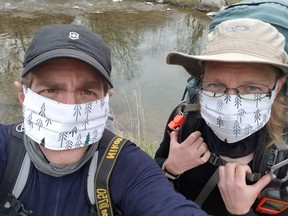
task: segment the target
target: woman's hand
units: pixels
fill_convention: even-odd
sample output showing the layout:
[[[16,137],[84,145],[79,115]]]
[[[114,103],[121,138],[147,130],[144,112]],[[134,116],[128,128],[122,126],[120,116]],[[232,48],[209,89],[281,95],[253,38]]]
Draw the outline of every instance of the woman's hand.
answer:
[[[185,141],[180,144],[177,141],[178,132],[174,131],[170,134],[171,141],[170,139],[170,145],[169,154],[167,159],[165,163],[165,169],[171,173],[176,175],[181,174],[184,172],[207,162],[210,156],[210,152],[199,131],[194,132],[190,134]]]
[[[243,165],[236,163],[228,163],[224,166],[219,166],[219,181],[218,186],[224,202],[227,210],[233,214],[246,214],[250,209],[259,194],[268,183],[272,180],[271,175],[268,174],[264,176],[253,185],[246,185],[246,173],[251,173],[251,168],[247,165]]]

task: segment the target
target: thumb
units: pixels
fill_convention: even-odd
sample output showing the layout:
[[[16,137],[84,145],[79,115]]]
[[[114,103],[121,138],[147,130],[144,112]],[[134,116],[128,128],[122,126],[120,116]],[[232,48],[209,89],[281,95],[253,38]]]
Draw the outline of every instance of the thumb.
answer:
[[[254,184],[254,185],[257,189],[259,192],[260,193],[263,188],[268,185],[271,181],[272,180],[272,176],[270,174],[266,174],[268,175],[264,175],[261,179],[259,179],[257,183]]]
[[[170,134],[170,145],[173,145],[178,144],[177,137],[178,139],[178,132],[176,131],[172,131]]]

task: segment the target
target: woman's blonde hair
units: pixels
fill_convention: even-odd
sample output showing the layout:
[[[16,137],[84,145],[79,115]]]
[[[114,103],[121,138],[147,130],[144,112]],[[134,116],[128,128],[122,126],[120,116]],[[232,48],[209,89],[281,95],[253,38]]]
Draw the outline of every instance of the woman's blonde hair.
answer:
[[[279,139],[284,136],[284,130],[287,125],[287,107],[286,109],[287,104],[286,99],[282,92],[279,92],[272,106],[271,112],[271,116],[268,122],[265,127],[266,127],[268,134],[268,141],[267,146],[269,146],[276,142]]]

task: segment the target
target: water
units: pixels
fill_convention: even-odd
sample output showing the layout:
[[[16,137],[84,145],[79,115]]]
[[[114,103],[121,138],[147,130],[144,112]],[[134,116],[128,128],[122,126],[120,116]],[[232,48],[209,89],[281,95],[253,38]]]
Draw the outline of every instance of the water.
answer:
[[[16,1],[0,1],[0,42],[1,46],[0,53],[0,118],[2,123],[9,123],[21,121],[21,108],[17,100],[17,95],[13,87],[13,81],[19,79],[21,71],[21,63],[26,48],[35,32],[42,26],[49,24],[62,23],[72,23],[86,25],[103,37],[105,42],[109,45],[112,51],[112,59],[113,63],[112,78],[114,85],[114,94],[111,100],[111,105],[118,127],[133,136],[140,137],[149,143],[157,144],[161,140],[167,119],[173,108],[180,102],[188,74],[181,67],[166,65],[166,56],[171,51],[180,51],[198,54],[204,45],[208,26],[211,20],[205,14],[191,10],[178,8],[167,5],[148,5],[143,2],[125,1],[116,3],[107,0],[83,1],[46,1],[42,0]]]

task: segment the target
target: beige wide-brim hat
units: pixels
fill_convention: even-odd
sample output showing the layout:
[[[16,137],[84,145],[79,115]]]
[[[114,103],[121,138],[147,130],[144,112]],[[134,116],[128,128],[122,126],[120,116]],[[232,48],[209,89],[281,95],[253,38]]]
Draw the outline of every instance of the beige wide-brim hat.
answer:
[[[205,50],[199,55],[190,55],[179,52],[173,52],[169,53],[166,60],[168,64],[181,65],[188,71],[188,73],[198,78],[200,78],[204,70],[203,64],[202,63],[207,61],[224,62],[247,63],[258,63],[271,65],[280,69],[287,77],[288,73],[288,56],[284,49],[285,43],[285,38],[276,28],[269,24],[256,19],[244,18],[242,19],[237,19],[225,21],[219,24],[208,36],[207,44]]]

